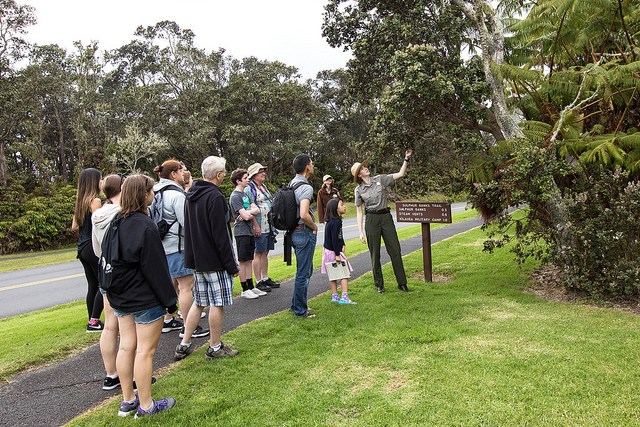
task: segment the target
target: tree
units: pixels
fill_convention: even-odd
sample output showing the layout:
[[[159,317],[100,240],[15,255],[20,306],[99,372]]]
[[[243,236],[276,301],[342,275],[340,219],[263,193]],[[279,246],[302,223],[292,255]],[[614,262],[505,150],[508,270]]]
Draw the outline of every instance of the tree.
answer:
[[[12,141],[12,136],[18,123],[18,119],[21,114],[16,108],[20,103],[15,88],[15,82],[13,66],[16,61],[24,57],[28,48],[27,42],[21,37],[29,26],[34,25],[36,21],[33,7],[26,5],[19,5],[13,0],[0,0],[0,185],[5,185],[7,171],[5,150]]]
[[[640,136],[637,132],[639,101],[640,61],[636,59],[640,24],[638,17],[638,1],[605,0],[587,3],[576,0],[557,1],[541,0],[533,7],[527,17],[510,26],[514,36],[507,40],[509,63],[498,68],[508,82],[513,104],[517,105],[529,121],[524,126],[524,137],[509,147],[503,146],[500,154],[494,149],[492,162],[487,162],[489,177],[478,192],[482,206],[488,206],[488,213],[500,211],[508,203],[529,202],[530,208],[526,221],[515,221],[516,234],[521,240],[516,249],[522,255],[547,255],[564,270],[566,284],[594,293],[619,296],[640,294],[637,284],[640,277],[637,267],[637,220],[639,213],[635,208],[638,190],[635,183],[640,177]],[[548,253],[532,251],[530,243],[542,240],[549,242]],[[500,234],[514,223],[513,218],[505,218],[499,230]],[[489,247],[504,244],[505,238],[488,241]]]
[[[126,135],[122,138],[117,138],[111,149],[111,154],[112,162],[122,168],[127,173],[140,173],[140,163],[144,161],[151,162],[157,161],[157,153],[167,149],[168,145],[165,139],[154,133],[143,133],[135,122],[126,127]]]
[[[26,33],[26,29],[30,26],[36,23],[34,8],[28,5],[19,5],[13,0],[0,0],[0,77],[3,77],[12,72],[13,64],[25,56],[29,46],[28,43],[20,36]]]
[[[292,153],[307,152],[313,155],[317,151],[318,135],[318,124],[322,109],[313,101],[311,86],[298,83],[299,74],[297,69],[277,61],[261,61],[254,57],[241,59],[232,61],[229,74],[229,83],[224,92],[225,108],[222,113],[227,124],[225,135],[229,145],[227,153],[236,165],[241,166],[250,164],[256,161],[265,162],[273,175],[289,174]]]
[[[28,113],[23,121],[25,136],[23,143],[13,149],[20,152],[24,163],[31,164],[30,168],[39,178],[59,175],[63,182],[67,182],[72,172],[68,166],[67,159],[70,154],[67,138],[69,133],[71,86],[72,81],[69,71],[70,65],[65,50],[56,45],[35,46],[31,51],[30,64],[19,73],[24,79],[23,91]]]
[[[135,34],[141,39],[138,49],[145,53],[142,58],[151,65],[147,86],[155,88],[153,95],[157,97],[162,117],[156,128],[168,139],[170,153],[179,153],[182,159],[192,164],[200,162],[202,158],[213,153],[223,156],[227,149],[222,130],[223,126],[219,116],[222,108],[221,94],[227,78],[226,62],[223,49],[212,52],[197,48],[194,43],[195,35],[190,29],[182,29],[173,21],[162,21],[153,26],[138,27]]]
[[[361,160],[361,150],[368,140],[375,110],[372,106],[360,102],[348,94],[348,75],[345,70],[327,70],[319,72],[315,80],[311,82],[316,102],[323,106],[325,111],[322,122],[322,141],[314,161],[318,168],[332,174],[337,183],[342,175],[345,182],[351,182],[350,168],[353,163]]]
[[[375,143],[372,157],[383,166],[386,160],[395,165],[405,146],[416,147],[416,164],[431,163],[434,157],[451,159],[452,150],[458,153],[462,168],[474,152],[487,150],[497,142],[513,135],[505,134],[506,123],[514,120],[498,86],[490,84],[485,72],[492,70],[484,64],[492,60],[492,56],[463,59],[463,51],[476,48],[480,43],[479,23],[485,26],[495,10],[486,2],[460,2],[448,0],[414,0],[401,2],[390,0],[382,2],[331,0],[325,8],[323,34],[332,46],[350,48],[355,57],[348,63],[350,95],[375,107],[376,115],[371,136]],[[473,14],[473,20],[466,19],[466,14]],[[501,79],[493,79],[501,84]]]

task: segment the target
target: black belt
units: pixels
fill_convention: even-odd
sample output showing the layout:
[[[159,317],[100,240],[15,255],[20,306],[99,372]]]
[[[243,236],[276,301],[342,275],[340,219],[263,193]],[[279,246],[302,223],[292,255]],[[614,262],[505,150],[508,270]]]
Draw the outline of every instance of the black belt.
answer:
[[[386,214],[390,213],[390,208],[384,208],[386,209],[374,210],[365,210],[365,214],[371,214],[375,215],[382,214]]]

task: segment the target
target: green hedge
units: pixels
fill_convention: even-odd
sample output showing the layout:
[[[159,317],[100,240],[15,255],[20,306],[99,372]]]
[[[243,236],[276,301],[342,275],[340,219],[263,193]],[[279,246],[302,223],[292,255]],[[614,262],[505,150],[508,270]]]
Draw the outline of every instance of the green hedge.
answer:
[[[10,183],[4,188],[0,189],[0,254],[6,254],[15,252],[55,248],[75,241],[77,237],[70,229],[73,213],[76,191],[74,187],[69,185],[58,185],[44,186],[37,192],[31,195],[25,194],[24,189],[19,183]]]

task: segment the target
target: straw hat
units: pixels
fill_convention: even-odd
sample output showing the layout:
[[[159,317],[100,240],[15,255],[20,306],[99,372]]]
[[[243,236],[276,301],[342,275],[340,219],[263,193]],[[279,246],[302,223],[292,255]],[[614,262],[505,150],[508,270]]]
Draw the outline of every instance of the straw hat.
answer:
[[[366,160],[361,163],[359,162],[354,163],[352,167],[351,168],[351,173],[354,178],[354,179],[357,183],[358,176],[360,172],[361,169],[368,166],[368,160]]]
[[[260,171],[260,169],[267,169],[267,167],[259,163],[255,163],[248,167],[248,175],[249,179],[250,179]]]

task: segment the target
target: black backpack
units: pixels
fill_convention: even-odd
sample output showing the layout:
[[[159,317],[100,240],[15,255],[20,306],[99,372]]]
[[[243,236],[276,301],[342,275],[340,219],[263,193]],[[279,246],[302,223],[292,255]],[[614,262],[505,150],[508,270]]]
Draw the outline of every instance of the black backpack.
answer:
[[[298,206],[295,196],[295,190],[302,185],[311,185],[304,182],[298,182],[292,186],[290,185],[278,189],[274,195],[272,201],[271,209],[268,215],[269,216],[269,220],[273,227],[279,230],[288,231],[293,230],[300,220]]]
[[[120,260],[119,241],[119,229],[120,223],[123,217],[118,213],[112,220],[103,238],[101,245],[102,253],[99,259],[98,272],[98,281],[101,288],[108,291],[111,287],[112,283],[112,278],[113,266],[117,264]]]
[[[170,223],[163,219],[163,194],[165,190],[181,191],[171,185],[168,185],[154,192],[154,198],[152,203],[149,208],[149,215],[156,225],[160,234],[160,238],[164,239],[173,225],[177,222],[177,218],[172,222]],[[180,237],[180,229],[178,234]]]

